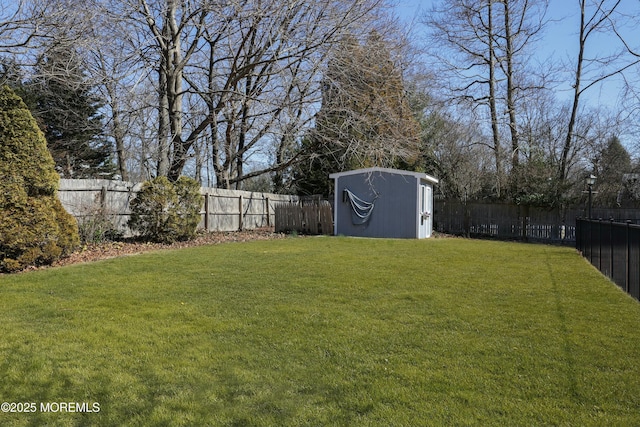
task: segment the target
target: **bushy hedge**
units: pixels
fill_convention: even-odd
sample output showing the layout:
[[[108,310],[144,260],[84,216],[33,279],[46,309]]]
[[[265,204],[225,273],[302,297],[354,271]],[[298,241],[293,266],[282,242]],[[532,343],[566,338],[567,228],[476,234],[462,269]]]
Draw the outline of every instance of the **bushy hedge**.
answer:
[[[46,146],[46,140],[25,104],[12,90],[5,86],[0,89],[0,271],[9,272],[21,270],[28,266],[49,264],[72,251],[79,243],[78,230],[76,221],[63,207],[56,195],[59,183],[59,176],[55,170],[54,162]]]
[[[166,177],[158,177],[144,183],[140,191],[131,203],[131,217],[129,221],[129,227],[143,238],[155,242],[170,243],[176,241],[188,240],[195,237],[197,225],[200,221],[200,213],[202,205],[202,200],[199,183],[191,178],[181,177],[174,183],[170,182]]]

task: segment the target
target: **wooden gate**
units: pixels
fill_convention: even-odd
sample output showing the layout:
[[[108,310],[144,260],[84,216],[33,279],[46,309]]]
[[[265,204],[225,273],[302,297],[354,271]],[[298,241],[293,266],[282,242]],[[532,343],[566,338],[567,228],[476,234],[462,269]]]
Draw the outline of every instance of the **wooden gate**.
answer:
[[[333,217],[332,208],[329,202],[325,200],[322,200],[311,203],[279,203],[274,206],[275,216],[275,232],[296,232],[304,234],[323,234],[328,235],[333,234]]]

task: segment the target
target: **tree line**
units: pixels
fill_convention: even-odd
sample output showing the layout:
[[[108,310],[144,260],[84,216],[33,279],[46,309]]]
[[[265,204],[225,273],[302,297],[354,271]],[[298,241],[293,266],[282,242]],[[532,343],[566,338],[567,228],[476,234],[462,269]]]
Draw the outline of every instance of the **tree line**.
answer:
[[[486,199],[547,206],[569,204],[583,197],[585,175],[598,175],[598,202],[610,205],[638,202],[638,165],[629,152],[635,148],[640,50],[636,40],[627,36],[637,15],[630,14],[621,0],[577,0],[572,3],[576,52],[561,63],[541,60],[537,52],[552,21],[548,0],[437,0],[408,27],[399,18],[388,0],[274,0],[191,0],[0,0],[0,83],[10,85],[25,101],[44,132],[58,172],[64,177],[104,177],[138,181],[165,175],[171,182],[186,174],[207,186],[327,195],[332,191],[327,174],[359,167],[382,166],[422,171],[440,177],[439,195],[459,199]],[[619,107],[614,110],[587,104],[584,98],[612,77],[622,82]],[[603,36],[612,42],[608,52],[593,49]],[[563,86],[570,95],[558,96]]]

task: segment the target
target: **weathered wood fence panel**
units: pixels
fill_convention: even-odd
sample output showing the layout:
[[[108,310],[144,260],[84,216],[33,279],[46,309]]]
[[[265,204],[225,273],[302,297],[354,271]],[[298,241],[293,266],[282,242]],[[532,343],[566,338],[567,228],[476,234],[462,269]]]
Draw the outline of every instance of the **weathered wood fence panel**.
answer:
[[[261,193],[236,190],[229,190],[214,188],[203,188],[202,191],[204,199],[202,217],[200,228],[210,231],[232,231],[246,229],[252,229],[273,226],[275,221],[275,206],[279,203],[297,201],[297,196],[267,193]]]
[[[275,222],[275,204],[285,202],[294,202],[298,200],[297,196],[202,187],[201,191],[203,195],[202,218],[199,225],[200,229],[210,231],[233,231],[273,226]],[[81,221],[100,215],[109,219],[115,227],[126,235],[131,235],[127,223],[130,216],[130,203],[140,189],[142,184],[129,182],[92,179],[61,179],[58,196],[66,210]]]
[[[275,232],[291,232],[293,231],[306,234],[323,234],[327,235],[333,233],[333,214],[331,204],[327,201],[319,201],[319,202],[307,204],[297,203],[279,203],[275,205]]]
[[[61,179],[58,196],[64,208],[80,222],[101,216],[110,221],[116,229],[128,235],[130,234],[127,224],[130,216],[129,204],[141,187],[141,184],[122,181],[116,181],[96,179]]]

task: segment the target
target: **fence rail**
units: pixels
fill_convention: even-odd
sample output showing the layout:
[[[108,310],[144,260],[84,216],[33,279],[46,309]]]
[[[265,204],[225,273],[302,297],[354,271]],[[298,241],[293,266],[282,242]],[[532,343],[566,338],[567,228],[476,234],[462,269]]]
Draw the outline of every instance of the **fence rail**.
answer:
[[[598,269],[620,287],[636,299],[640,301],[640,226],[634,224],[630,221],[622,223],[611,220],[598,220],[576,219],[576,248]]]

